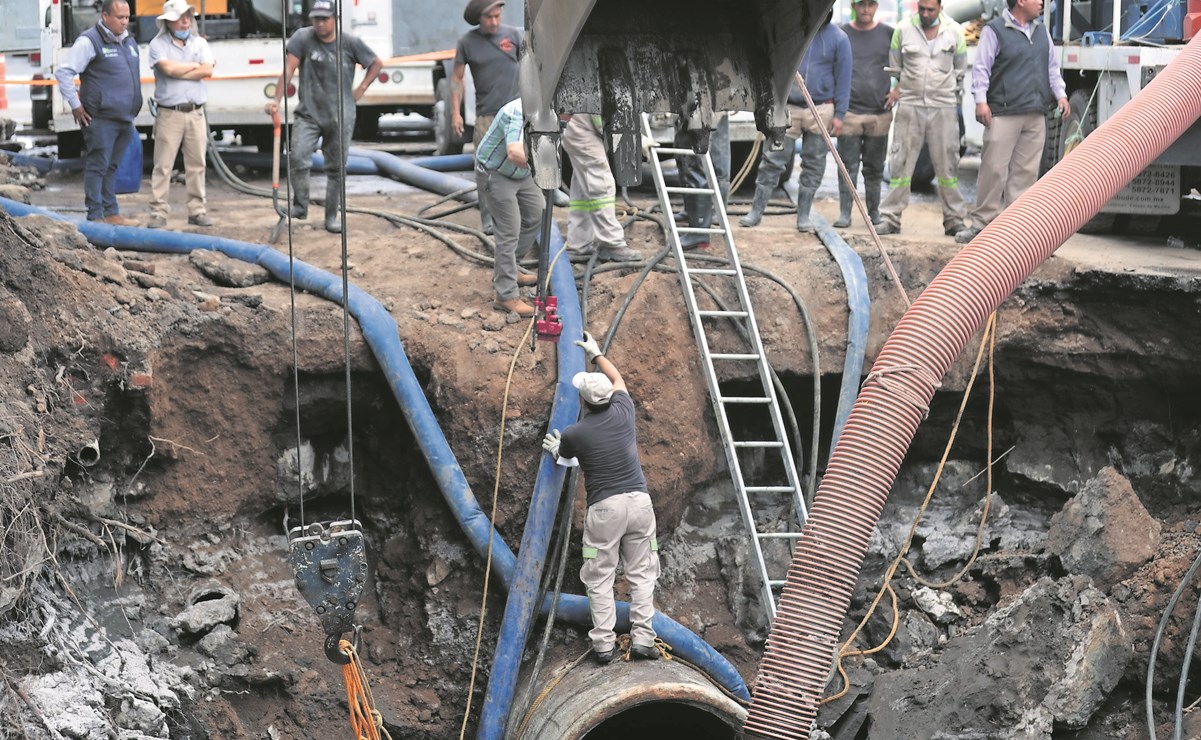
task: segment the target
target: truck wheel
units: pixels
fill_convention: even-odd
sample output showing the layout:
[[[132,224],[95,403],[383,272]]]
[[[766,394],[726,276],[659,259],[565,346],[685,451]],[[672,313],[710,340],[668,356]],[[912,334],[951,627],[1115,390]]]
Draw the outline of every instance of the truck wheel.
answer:
[[[463,149],[463,142],[457,140],[451,128],[452,116],[450,109],[450,81],[444,77],[436,85],[436,101],[433,108],[433,114],[435,141],[435,154],[440,155],[460,154]]]
[[[52,118],[52,108],[50,100],[37,100],[32,102],[32,127],[37,130],[46,130],[50,128],[50,122]]]
[[[1055,149],[1057,156],[1055,162],[1062,160],[1079,142],[1096,128],[1096,107],[1089,108],[1089,93],[1084,89],[1073,91],[1069,97],[1070,115],[1060,123]],[[1115,231],[1118,214],[1101,212],[1080,227],[1078,231],[1084,234],[1107,234]],[[1122,225],[1126,224],[1123,218]]]
[[[57,138],[58,150],[58,157],[60,160],[67,159],[78,159],[82,154],[83,139],[80,131],[71,131],[59,134]]]

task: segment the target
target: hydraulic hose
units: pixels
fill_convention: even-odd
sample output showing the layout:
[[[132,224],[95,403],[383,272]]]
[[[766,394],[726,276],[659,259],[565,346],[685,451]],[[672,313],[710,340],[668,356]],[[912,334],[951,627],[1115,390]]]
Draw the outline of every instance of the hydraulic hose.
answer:
[[[907,449],[944,374],[988,316],[1039,265],[1201,116],[1201,43],[1194,38],[1154,80],[989,225],[941,271],[908,310],[885,343],[834,450],[794,556],[760,668],[755,694],[744,728],[748,737],[808,738],[832,664],[839,634],[869,539]]]
[[[830,449],[836,447],[857,396],[866,350],[871,314],[871,305],[865,269],[861,258],[820,215],[813,214],[812,220],[817,234],[841,270],[846,287],[849,310],[847,344],[841,385]]]
[[[517,574],[517,558],[483,512],[443,434],[405,354],[394,319],[377,300],[352,284],[347,302],[375,356],[454,517],[477,552],[485,557],[490,537],[494,537],[492,558],[494,571],[508,590]],[[196,249],[210,249],[267,268],[277,278],[287,283],[291,269],[287,256],[267,246],[196,234],[113,226],[99,222],[68,219],[49,211],[0,197],[0,203],[12,216],[41,215],[75,223],[87,239],[96,246],[170,253],[186,253]],[[704,640],[676,621],[656,611],[652,626],[683,658],[699,667],[730,692],[749,701],[750,695],[739,672]],[[552,273],[552,285],[560,299],[559,311],[564,320],[559,356],[575,356],[581,365],[580,350],[571,343],[581,334],[578,306],[569,310],[565,304],[575,304],[575,287],[569,260],[558,260]],[[294,261],[296,287],[342,303],[341,279],[298,260]],[[546,496],[557,498],[559,490],[544,482],[546,467],[552,463],[542,460],[530,516],[537,510],[540,520],[550,515],[543,528],[549,538],[556,508],[541,501]],[[587,626],[592,622],[586,595],[562,595],[556,612],[571,623]],[[569,404],[578,404],[578,395],[572,389],[570,402],[563,397],[564,385],[570,388],[569,375],[557,388],[553,423],[574,422],[579,410],[567,411]],[[628,603],[618,602],[618,629],[629,629]],[[552,254],[563,247],[563,239],[556,228],[552,232]],[[494,664],[493,672],[511,670],[516,681],[516,668]],[[540,612],[549,609],[549,595],[539,605]],[[540,560],[544,561],[547,545],[542,543]],[[538,577],[532,577],[536,590]],[[521,634],[528,634],[528,624]]]

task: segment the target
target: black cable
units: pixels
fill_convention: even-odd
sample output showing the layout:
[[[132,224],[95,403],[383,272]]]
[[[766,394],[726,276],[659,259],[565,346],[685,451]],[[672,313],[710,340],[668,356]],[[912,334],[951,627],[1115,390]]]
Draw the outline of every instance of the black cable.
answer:
[[[1153,685],[1155,669],[1159,648],[1165,633],[1169,619],[1186,586],[1190,583],[1194,575],[1201,566],[1201,553],[1200,551],[1188,570],[1170,599],[1158,626],[1151,648],[1145,687],[1145,705],[1147,726],[1150,740],[1158,740],[1154,722],[1153,701]]]
[[[1185,690],[1188,682],[1189,670],[1201,623],[1201,598],[1195,612],[1184,657],[1177,689],[1177,698],[1175,708],[1175,727],[1174,734],[1175,740],[1182,740],[1182,732]]]

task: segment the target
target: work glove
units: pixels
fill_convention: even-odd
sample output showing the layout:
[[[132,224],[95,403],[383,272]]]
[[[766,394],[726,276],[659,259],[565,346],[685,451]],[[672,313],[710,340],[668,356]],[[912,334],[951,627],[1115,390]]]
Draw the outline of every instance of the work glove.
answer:
[[[561,442],[561,435],[560,431],[556,429],[551,429],[553,430],[545,435],[542,445],[543,449],[550,454],[557,460],[559,456],[559,450]]]
[[[588,362],[593,363],[603,354],[600,349],[598,344],[591,334],[585,331],[584,334],[584,340],[578,340],[573,343],[581,348],[585,351]]]

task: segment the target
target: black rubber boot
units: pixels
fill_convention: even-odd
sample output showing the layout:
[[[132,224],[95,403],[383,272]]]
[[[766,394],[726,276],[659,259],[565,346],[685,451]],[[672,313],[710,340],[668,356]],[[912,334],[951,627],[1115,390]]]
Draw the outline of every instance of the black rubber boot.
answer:
[[[879,208],[881,200],[881,190],[878,183],[874,188],[870,185],[866,186],[865,201],[869,216],[873,225],[879,226],[882,222],[879,212]]]
[[[292,193],[293,199],[293,204],[290,209],[290,214],[292,218],[299,219],[306,219],[310,200],[310,183],[307,176],[302,178],[297,178],[297,181],[293,183]]]
[[[687,225],[691,228],[708,228],[712,225],[713,199],[711,195],[685,195],[685,209],[688,215]],[[710,242],[710,234],[682,234],[680,237],[681,247],[686,250],[709,247]]]
[[[815,195],[815,191],[804,189],[798,192],[797,225],[798,232],[814,232],[815,228],[812,223],[810,216],[813,202]]]
[[[741,218],[739,222],[742,227],[753,227],[758,225],[761,221],[763,215],[771,196],[771,188],[757,184],[750,212]]]
[[[837,228],[845,228],[850,226],[852,218],[853,199],[851,193],[840,189],[839,197],[840,205],[840,214],[838,219],[834,222],[833,226]]]
[[[342,225],[340,220],[341,188],[337,187],[338,183],[332,185],[327,187],[325,202],[325,215],[324,226],[325,230],[331,233],[340,233],[342,230]]]

